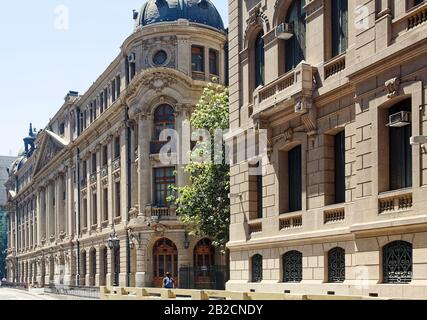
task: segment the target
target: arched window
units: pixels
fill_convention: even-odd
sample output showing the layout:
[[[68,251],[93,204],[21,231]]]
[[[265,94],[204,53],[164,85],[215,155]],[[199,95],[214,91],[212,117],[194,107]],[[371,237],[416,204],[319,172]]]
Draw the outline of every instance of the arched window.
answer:
[[[212,245],[212,241],[208,239],[204,239],[200,240],[195,247],[194,252],[194,266],[197,267],[210,267],[214,265],[215,263],[215,250],[213,246]]]
[[[302,281],[302,253],[298,251],[291,251],[284,254],[282,260],[283,258],[283,281],[286,282],[291,282],[298,283]]]
[[[255,40],[254,51],[255,55],[255,65],[254,63],[255,71],[255,88],[256,88],[261,85],[264,85],[265,81],[265,60],[264,41],[263,37],[264,33],[262,31],[260,32],[259,32]]]
[[[304,8],[306,0],[294,0],[290,7],[286,18],[286,22],[292,25],[294,30],[294,36],[285,42],[285,70],[286,72],[296,67],[299,63],[305,59],[306,43],[306,33],[305,10]]]
[[[332,249],[331,249],[328,254],[328,282],[331,283],[341,283],[345,281],[345,250],[341,248],[337,247]]]
[[[412,244],[404,241],[395,241],[390,243],[383,248],[383,279],[384,283],[407,283],[411,282],[412,278],[413,271],[412,250]]]
[[[257,254],[253,256],[251,260],[251,276],[252,282],[261,282],[263,279],[263,257],[259,254]]]
[[[160,135],[163,130],[168,129],[175,129],[175,119],[174,110],[171,106],[167,104],[163,104],[156,108],[155,112],[154,113],[154,128],[155,126],[154,138],[153,140],[159,141]]]
[[[331,17],[332,51],[332,56],[334,57],[346,51],[348,46],[348,0],[331,0]]]

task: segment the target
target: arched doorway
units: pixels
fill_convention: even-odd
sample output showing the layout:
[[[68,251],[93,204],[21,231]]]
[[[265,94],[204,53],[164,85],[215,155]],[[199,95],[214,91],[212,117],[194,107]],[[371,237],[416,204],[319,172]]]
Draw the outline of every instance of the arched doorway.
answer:
[[[97,269],[96,262],[96,250],[95,248],[91,248],[89,252],[89,286],[95,286],[96,280],[96,267]]]
[[[54,256],[50,256],[49,261],[49,280],[50,284],[54,284],[55,268],[55,260]]]
[[[86,252],[84,249],[80,254],[80,284],[81,286],[85,286],[86,284]]]
[[[176,245],[170,240],[166,238],[162,238],[156,242],[153,248],[153,261],[154,265],[153,270],[154,272],[153,283],[155,287],[162,287],[164,278],[167,272],[170,272],[175,281],[175,286],[179,285],[178,284],[178,251]]]
[[[99,266],[100,270],[99,274],[100,273],[99,285],[101,286],[105,286],[106,285],[106,281],[108,257],[108,252],[107,247],[103,246],[100,249],[99,258],[100,264]]]
[[[212,281],[211,277],[214,273],[213,269],[215,264],[215,250],[212,245],[212,241],[206,238],[198,242],[194,249],[194,271],[195,269],[194,278],[196,288],[205,289],[209,289],[213,281]]]

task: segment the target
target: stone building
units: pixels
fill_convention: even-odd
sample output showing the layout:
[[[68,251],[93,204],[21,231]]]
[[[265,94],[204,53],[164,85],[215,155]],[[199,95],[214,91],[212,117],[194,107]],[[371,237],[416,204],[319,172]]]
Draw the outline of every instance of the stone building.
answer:
[[[427,155],[425,147],[417,143],[427,132],[426,100],[427,96],[427,2],[419,0],[404,1],[398,0],[310,0],[231,0],[229,33],[230,139],[234,146],[244,145],[249,135],[266,134],[265,157],[246,157],[238,151],[231,168],[231,218],[229,245],[231,262],[229,290],[246,290],[299,293],[415,297],[427,298]]]
[[[8,271],[9,280],[42,286],[51,284],[82,285],[161,286],[166,272],[171,272],[179,286],[191,286],[206,282],[206,273],[193,271],[195,284],[190,284],[189,274],[196,266],[204,270],[225,264],[223,256],[212,247],[210,240],[191,237],[176,215],[175,209],[168,198],[171,185],[182,186],[187,182],[179,152],[182,148],[172,148],[165,159],[158,155],[169,139],[162,136],[163,129],[175,129],[182,145],[190,145],[190,136],[184,134],[192,112],[199,99],[206,84],[214,78],[224,84],[226,71],[225,47],[227,36],[221,17],[210,0],[155,1],[149,0],[138,12],[134,12],[135,30],[124,42],[119,55],[83,95],[70,91],[65,98],[65,102],[43,130],[36,132],[31,128],[25,141],[26,150],[11,168],[8,183],[8,209],[11,221],[9,242]]]
[[[7,247],[8,235],[8,218],[7,213],[4,206],[5,206],[7,200],[6,191],[4,184],[7,182],[8,176],[7,170],[15,159],[15,157],[5,156],[0,156],[0,281],[6,274],[6,258],[8,246]]]

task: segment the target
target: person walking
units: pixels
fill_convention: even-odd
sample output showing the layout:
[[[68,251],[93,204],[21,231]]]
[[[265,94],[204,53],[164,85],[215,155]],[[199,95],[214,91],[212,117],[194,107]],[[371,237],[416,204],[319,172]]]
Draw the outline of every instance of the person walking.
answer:
[[[175,282],[173,278],[172,277],[170,272],[168,272],[167,271],[166,276],[163,280],[163,288],[172,289],[174,288]]]

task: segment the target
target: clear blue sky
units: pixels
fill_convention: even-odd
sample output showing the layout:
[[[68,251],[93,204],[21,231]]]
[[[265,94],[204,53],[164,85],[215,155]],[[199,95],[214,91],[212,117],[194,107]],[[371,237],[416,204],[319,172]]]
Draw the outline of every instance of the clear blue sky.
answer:
[[[28,128],[30,121],[36,129],[44,128],[49,120],[61,106],[66,93],[71,89],[84,93],[116,56],[123,41],[133,31],[132,9],[139,10],[145,0],[64,0],[60,1],[44,0],[21,0],[19,1],[5,1],[1,4],[0,17],[0,69],[2,73],[0,80],[0,155],[16,155],[23,145],[22,139],[28,134]],[[228,26],[227,7],[227,0],[212,0],[224,19],[224,24]],[[68,29],[66,15],[68,9]]]

